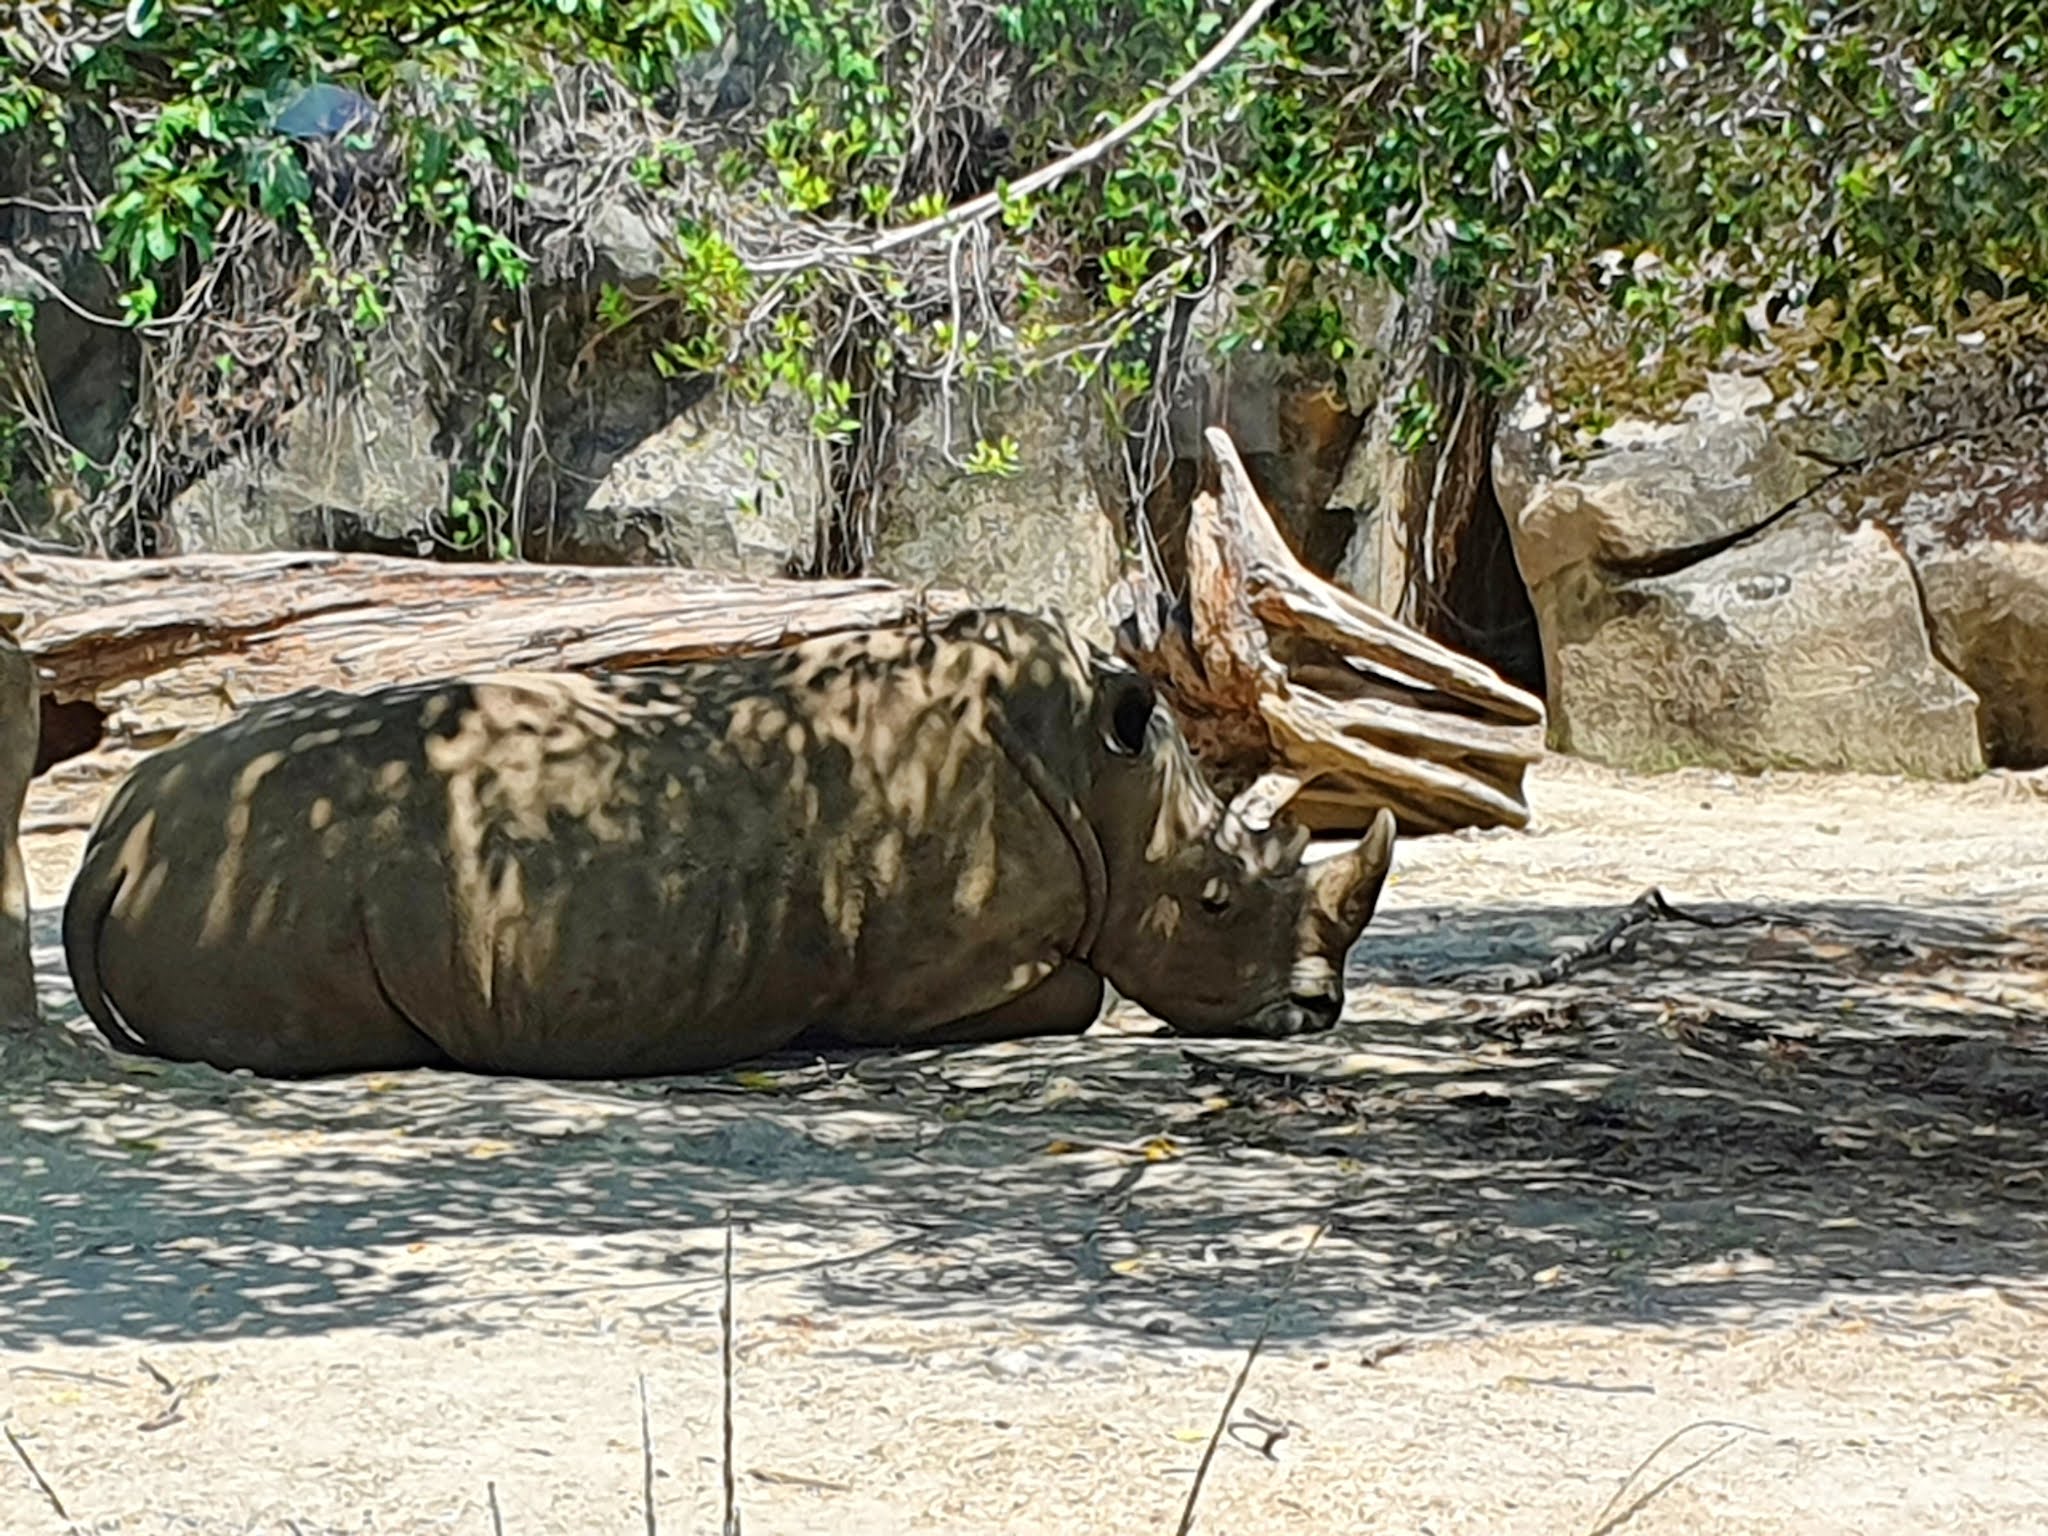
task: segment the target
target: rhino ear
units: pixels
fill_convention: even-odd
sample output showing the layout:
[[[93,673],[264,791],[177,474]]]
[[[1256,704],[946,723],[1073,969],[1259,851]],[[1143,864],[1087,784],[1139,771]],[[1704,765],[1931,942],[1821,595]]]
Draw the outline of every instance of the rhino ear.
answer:
[[[1118,668],[1099,672],[1097,716],[1104,745],[1113,753],[1124,756],[1135,756],[1143,749],[1149,725],[1156,706],[1156,694],[1151,684],[1135,671]]]
[[[1327,931],[1347,950],[1371,920],[1391,867],[1396,824],[1392,811],[1382,808],[1376,815],[1370,830],[1355,848],[1322,861],[1308,871],[1311,903]]]

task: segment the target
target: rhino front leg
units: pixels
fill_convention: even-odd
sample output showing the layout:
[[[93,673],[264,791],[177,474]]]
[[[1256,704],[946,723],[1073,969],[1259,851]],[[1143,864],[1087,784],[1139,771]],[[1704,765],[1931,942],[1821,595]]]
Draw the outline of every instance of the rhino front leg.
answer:
[[[974,1044],[1084,1033],[1100,1014],[1104,990],[1102,977],[1085,965],[1068,959],[1030,990],[996,1008],[958,1020],[923,1035],[919,1043],[944,1044]]]

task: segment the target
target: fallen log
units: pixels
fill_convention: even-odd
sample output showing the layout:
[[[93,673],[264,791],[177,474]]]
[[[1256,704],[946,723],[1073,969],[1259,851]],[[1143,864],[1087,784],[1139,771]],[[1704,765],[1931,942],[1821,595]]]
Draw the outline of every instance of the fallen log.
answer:
[[[612,669],[774,650],[831,632],[903,626],[945,616],[968,604],[960,594],[909,589],[878,581],[742,581],[694,571],[512,565],[451,566],[384,556],[302,553],[109,561],[12,552],[0,558],[0,608],[23,614],[19,643],[37,666],[52,704],[89,703],[98,713],[99,750],[113,755],[152,750],[232,716],[252,702],[309,687],[361,690],[465,672],[507,668]]]
[[[1227,795],[1259,784],[1261,815],[1276,814],[1282,806],[1319,832],[1357,832],[1381,806],[1393,809],[1404,833],[1528,824],[1523,775],[1544,753],[1545,713],[1542,701],[1320,577],[1297,559],[1260,499],[1227,433],[1213,428],[1206,433],[1218,486],[1195,497],[1187,532],[1187,598],[1173,604],[1144,576],[1127,583],[1118,649],[1162,686],[1211,780]]]

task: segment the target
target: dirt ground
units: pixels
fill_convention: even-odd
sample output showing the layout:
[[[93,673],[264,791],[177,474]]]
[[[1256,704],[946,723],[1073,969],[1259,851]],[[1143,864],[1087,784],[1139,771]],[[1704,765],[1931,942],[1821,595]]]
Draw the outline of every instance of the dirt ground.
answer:
[[[2000,774],[1961,788],[1862,779],[1631,777],[1553,761],[1535,776],[1533,830],[1404,843],[1383,913],[1358,951],[1349,1021],[1337,1036],[1284,1046],[1172,1041],[1124,1013],[1083,1041],[799,1060],[694,1081],[568,1086],[423,1074],[286,1086],[114,1058],[78,1035],[53,921],[80,840],[75,830],[32,837],[50,1029],[0,1045],[0,1532],[711,1532],[721,1528],[722,1254],[729,1217],[735,1245],[732,1486],[748,1532],[1173,1533],[1226,1394],[1265,1330],[1200,1493],[1197,1531],[1259,1533],[2040,1533],[2048,1516],[2048,778]],[[1687,914],[1626,925],[1613,952],[1540,986],[1498,987],[1608,931],[1652,884]]]

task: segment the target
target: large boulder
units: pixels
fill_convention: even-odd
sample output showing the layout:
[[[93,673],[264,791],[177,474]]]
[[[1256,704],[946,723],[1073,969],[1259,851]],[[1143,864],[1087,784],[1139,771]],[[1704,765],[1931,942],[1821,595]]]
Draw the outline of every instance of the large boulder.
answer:
[[[165,553],[253,553],[278,549],[348,547],[365,542],[411,541],[421,536],[449,499],[450,465],[433,447],[438,426],[421,393],[403,391],[388,374],[367,376],[360,393],[343,400],[311,400],[288,411],[278,424],[275,455],[242,455],[196,482],[175,498],[159,524],[159,549]]]
[[[2048,461],[2037,425],[2021,423],[1971,433],[1898,452],[1830,489],[1829,503],[1841,517],[1866,518],[1887,528],[1906,551],[1919,577],[1921,597],[1936,651],[1981,697],[1980,726],[1986,756],[2000,766],[2026,769],[2048,765]]]
[[[830,497],[821,450],[809,427],[810,412],[801,401],[780,394],[753,405],[721,391],[703,399],[615,461],[575,519],[562,553],[586,563],[671,564],[750,578],[782,576],[808,559],[818,519]]]
[[[37,1006],[30,942],[28,884],[19,842],[20,821],[28,785],[35,765],[39,728],[39,697],[32,664],[17,646],[9,629],[14,616],[0,615],[0,1029],[35,1022]]]
[[[1741,537],[1817,486],[1830,473],[1827,465],[1788,446],[1772,421],[1773,391],[1760,380],[1716,376],[1668,422],[1624,420],[1604,431],[1593,453],[1568,463],[1548,406],[1531,395],[1502,423],[1493,458],[1496,491],[1509,520],[1524,579],[1535,589],[1569,566],[1586,561],[1625,567],[1652,566]]]
[[[1710,556],[1663,575],[1621,576],[1584,560],[1557,572],[1538,590],[1556,734],[1566,748],[1609,764],[1647,770],[1702,763],[1746,772],[1770,769],[1857,770],[1953,779],[1982,771],[1974,693],[1932,655],[1910,567],[1886,533],[1869,524],[1846,531],[1822,510],[1798,510]]]
[[[1536,389],[1505,416],[1494,449],[1494,483],[1543,636],[1556,746],[1618,763],[1790,764],[1945,775],[2048,763],[2048,501],[2048,456],[2034,422],[2048,371],[2031,343],[2015,343],[1995,368],[1965,349],[1922,361],[1859,399],[1757,378],[1714,377],[1669,420],[1626,420],[1567,450],[1569,436]],[[1954,736],[1974,716],[1975,750],[1962,750]]]
[[[1003,386],[974,411],[961,399],[948,407],[935,396],[918,405],[896,434],[894,467],[886,484],[870,567],[874,574],[900,582],[954,587],[994,604],[1056,609],[1088,638],[1106,646],[1112,642],[1106,600],[1122,569],[1104,426],[1085,396],[1050,372],[1030,382]],[[983,437],[1013,439],[1017,450],[1010,472],[971,470],[978,420]]]
[[[449,501],[453,465],[441,446],[442,424],[435,410],[437,362],[443,343],[433,300],[439,272],[429,263],[400,268],[386,325],[371,333],[353,379],[311,394],[286,409],[265,441],[238,454],[183,489],[158,521],[159,548],[165,553],[249,553],[280,549],[408,545],[424,539]]]

